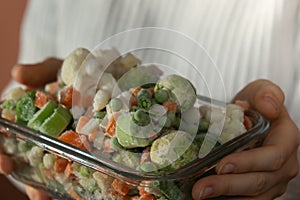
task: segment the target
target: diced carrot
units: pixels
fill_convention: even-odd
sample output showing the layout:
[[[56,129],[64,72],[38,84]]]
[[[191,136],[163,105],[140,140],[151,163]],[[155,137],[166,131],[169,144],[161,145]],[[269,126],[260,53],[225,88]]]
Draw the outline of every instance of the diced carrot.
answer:
[[[48,102],[49,98],[49,96],[45,93],[41,91],[37,91],[35,95],[35,100],[34,102],[36,107],[41,108]]]
[[[234,102],[237,106],[238,105],[244,109],[244,111],[250,110],[249,109],[250,105],[249,104],[247,101],[237,100]]]
[[[88,127],[87,130],[82,129],[88,124],[88,123],[91,118],[86,116],[81,116],[78,121],[77,125],[76,126],[76,132],[81,134],[88,135],[88,140],[91,142],[93,142],[96,136],[99,129],[98,130],[98,126],[96,127]]]
[[[126,196],[127,195],[129,191],[132,187],[127,184],[124,182],[117,179],[115,179],[112,184],[112,186],[115,191],[123,196]]]
[[[81,93],[75,89],[73,87],[73,94],[72,101],[73,101],[72,105],[74,105],[86,108],[90,107],[93,103],[93,97],[90,95]]]
[[[143,195],[139,197],[139,200],[156,200],[155,196],[151,194],[145,194],[147,195]]]
[[[247,131],[248,130],[251,128],[252,128],[253,125],[251,120],[250,120],[248,116],[244,116],[244,125]]]
[[[86,149],[83,143],[80,138],[78,133],[77,133],[72,130],[68,130],[66,131],[61,135],[57,138],[60,140],[67,143],[77,147],[81,149],[86,150]]]
[[[73,87],[67,87],[59,91],[59,103],[64,105],[69,108],[72,107],[72,103],[73,91]]]
[[[85,135],[79,135],[80,139],[80,141],[81,141],[83,145],[86,150],[91,151],[92,149],[92,147],[89,141],[87,136]]]
[[[148,87],[148,90],[153,96],[154,92],[154,87],[150,87],[149,89]]]
[[[112,117],[109,122],[106,128],[105,132],[111,137],[113,137],[115,135],[116,125],[116,121],[114,117]]]
[[[63,173],[65,170],[69,162],[69,161],[63,158],[59,157],[57,158],[56,159],[54,165],[54,171],[57,173]]]
[[[134,97],[130,99],[130,105],[133,106],[137,106],[138,104],[137,99]]]
[[[118,193],[117,191],[113,190],[112,192],[107,195],[108,196],[113,196],[114,198],[112,199],[125,200],[131,200],[130,196],[126,195],[124,196]]]
[[[167,108],[168,112],[174,112],[174,114],[177,110],[177,106],[176,102],[170,101],[165,101],[163,104],[163,106]]]
[[[1,117],[8,120],[15,122],[16,120],[16,112],[12,110],[7,109],[3,109],[1,112]]]
[[[121,200],[131,200],[131,197],[129,196],[122,196],[117,199]]]
[[[61,84],[60,82],[54,82],[47,84],[45,87],[45,91],[50,94],[54,96],[55,96],[59,89]]]
[[[76,132],[79,133],[83,133],[81,131],[83,127],[87,124],[90,119],[89,117],[85,116],[81,116],[78,121],[76,127]]]
[[[105,139],[104,142],[103,151],[106,152],[114,152],[115,151],[113,147],[111,146],[110,139]]]
[[[97,131],[93,131],[93,132],[89,134],[88,139],[89,142],[93,142],[97,137],[97,135],[98,131],[96,130]]]
[[[130,200],[139,200],[139,196],[137,195],[133,196],[132,197],[131,195]]]
[[[145,187],[140,187],[142,186],[138,187],[139,192],[139,196],[140,194],[141,196],[151,194],[149,192],[145,190]]]
[[[54,180],[53,172],[52,169],[48,169],[44,168],[42,171],[42,172],[44,175],[46,177],[50,180]]]
[[[70,162],[69,161],[64,171],[64,173],[66,176],[67,177],[71,177],[73,170],[72,163]]]
[[[135,88],[131,88],[130,91],[133,96],[136,97],[138,93],[142,88],[141,87],[137,87]]]
[[[148,161],[150,161],[150,147],[146,148],[145,151],[144,149],[142,154],[141,157],[140,164],[142,164]]]
[[[71,189],[69,189],[68,192],[71,197],[75,200],[83,200],[85,199],[81,197],[75,190]]]

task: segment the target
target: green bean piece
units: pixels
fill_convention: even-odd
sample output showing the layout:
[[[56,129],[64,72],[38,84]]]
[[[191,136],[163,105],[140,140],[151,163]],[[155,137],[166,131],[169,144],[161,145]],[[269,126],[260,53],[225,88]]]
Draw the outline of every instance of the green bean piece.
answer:
[[[109,103],[109,105],[111,109],[113,112],[117,112],[121,110],[123,106],[123,103],[121,99],[119,98],[113,98]]]
[[[155,100],[159,103],[162,103],[168,100],[169,98],[169,92],[165,89],[157,89],[159,90],[155,91],[154,96]]]
[[[148,109],[152,106],[153,102],[152,99],[145,96],[141,96],[143,97],[139,97],[137,100],[138,106],[140,108]]]
[[[135,123],[141,126],[145,126],[149,124],[151,120],[148,113],[141,109],[140,109],[136,111],[133,116],[133,119]]]

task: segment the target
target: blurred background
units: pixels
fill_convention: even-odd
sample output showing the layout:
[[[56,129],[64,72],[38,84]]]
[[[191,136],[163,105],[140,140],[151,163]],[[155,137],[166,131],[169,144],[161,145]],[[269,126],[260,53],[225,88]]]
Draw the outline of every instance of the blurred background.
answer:
[[[0,74],[0,91],[2,91],[5,86],[10,79],[10,71],[12,66],[16,63],[18,58],[19,38],[20,25],[21,25],[23,13],[25,9],[26,5],[26,0],[2,0],[0,4],[0,67],[1,71]],[[1,199],[22,200],[27,200],[28,198],[21,192],[16,189],[4,175],[0,175],[0,191]]]
[[[0,89],[1,91],[10,78],[10,70],[12,66],[16,63],[18,56],[19,38],[20,26],[22,21],[22,17],[26,6],[26,0],[16,0],[12,1],[8,0],[2,0],[0,4],[0,62],[1,71],[0,78]]]

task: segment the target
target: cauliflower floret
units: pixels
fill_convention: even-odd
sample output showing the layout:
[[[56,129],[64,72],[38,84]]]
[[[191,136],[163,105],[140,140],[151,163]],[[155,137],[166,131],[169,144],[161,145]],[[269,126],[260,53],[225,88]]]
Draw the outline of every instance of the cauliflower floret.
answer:
[[[61,72],[61,76],[62,80],[66,85],[70,86],[74,84],[76,80],[78,73],[81,67],[81,65],[90,52],[90,51],[84,48],[77,48],[68,55],[65,59],[62,65]]]
[[[26,93],[24,89],[20,87],[16,87],[18,88],[12,88],[11,91],[10,89],[8,93],[4,95],[4,99],[7,100],[17,100],[24,96]]]

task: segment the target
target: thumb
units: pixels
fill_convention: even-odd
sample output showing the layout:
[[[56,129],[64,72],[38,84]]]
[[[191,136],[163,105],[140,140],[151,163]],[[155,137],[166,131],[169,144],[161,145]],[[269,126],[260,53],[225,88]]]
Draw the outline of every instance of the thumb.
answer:
[[[239,100],[243,100],[248,102],[251,108],[258,111],[260,113],[265,117],[271,120],[277,118],[281,112],[284,107],[284,103],[285,97],[284,93],[281,89],[280,87],[268,80],[263,79],[259,79],[250,83],[245,87],[234,97],[233,101]]]

